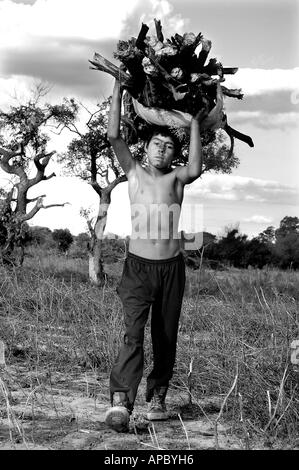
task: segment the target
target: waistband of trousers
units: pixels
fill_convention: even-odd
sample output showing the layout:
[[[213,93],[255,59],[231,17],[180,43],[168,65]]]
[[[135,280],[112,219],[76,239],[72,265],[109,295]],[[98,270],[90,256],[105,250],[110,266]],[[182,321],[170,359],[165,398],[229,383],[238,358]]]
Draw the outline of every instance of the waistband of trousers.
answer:
[[[183,258],[183,255],[181,251],[178,255],[177,255],[173,257],[165,259],[154,259],[144,258],[132,253],[128,251],[127,258],[128,259],[133,259],[146,264],[150,264],[161,265],[171,263],[178,261]]]

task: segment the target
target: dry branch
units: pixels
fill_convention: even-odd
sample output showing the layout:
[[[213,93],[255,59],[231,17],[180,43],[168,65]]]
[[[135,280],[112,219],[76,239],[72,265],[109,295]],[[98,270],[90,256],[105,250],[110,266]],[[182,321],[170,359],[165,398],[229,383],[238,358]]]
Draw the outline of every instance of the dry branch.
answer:
[[[225,74],[236,74],[238,67],[225,67],[215,58],[210,58],[209,63],[205,65],[212,43],[201,34],[186,33],[182,35],[176,34],[169,39],[164,39],[160,20],[155,19],[156,37],[146,35],[149,29],[147,25],[143,23],[137,38],[132,38],[126,41],[119,41],[114,57],[121,61],[121,68],[117,66],[96,52],[91,62],[93,69],[103,71],[115,77],[131,96],[126,98],[126,109],[130,109],[128,119],[125,124],[128,128],[126,135],[129,143],[135,143],[138,136],[141,136],[144,128],[149,125],[157,125],[170,127],[176,131],[178,137],[184,137],[190,125],[191,117],[197,114],[200,109],[207,107],[210,114],[202,128],[203,131],[222,128],[231,136],[241,140],[253,147],[252,139],[227,125],[227,118],[224,113],[223,104],[219,107],[219,94],[238,99],[243,99],[243,94],[240,89],[230,89],[224,86],[219,89],[219,83],[225,81]],[[147,120],[139,110],[143,107],[147,108]],[[188,115],[187,126],[185,118],[178,118],[178,112]],[[165,119],[157,118],[157,114],[165,115]],[[199,54],[195,52],[201,43],[201,47]],[[136,132],[132,131],[131,126],[135,126]],[[135,103],[133,109],[132,97]]]

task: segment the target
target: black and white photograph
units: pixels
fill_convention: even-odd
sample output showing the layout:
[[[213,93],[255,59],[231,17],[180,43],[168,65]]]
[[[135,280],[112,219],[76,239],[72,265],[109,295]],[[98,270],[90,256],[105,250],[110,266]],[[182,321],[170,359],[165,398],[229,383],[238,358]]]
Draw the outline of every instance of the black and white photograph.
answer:
[[[299,450],[299,0],[0,0],[0,451],[99,451],[103,465],[198,465],[206,451],[265,452]]]

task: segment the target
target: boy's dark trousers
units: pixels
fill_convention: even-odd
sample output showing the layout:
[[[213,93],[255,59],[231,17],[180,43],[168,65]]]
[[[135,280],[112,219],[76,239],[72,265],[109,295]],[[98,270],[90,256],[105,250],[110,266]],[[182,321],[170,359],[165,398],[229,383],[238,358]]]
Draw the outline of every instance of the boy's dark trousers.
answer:
[[[117,290],[123,305],[125,328],[124,340],[110,375],[110,385],[111,403],[113,403],[113,392],[126,392],[128,400],[128,409],[133,409],[138,387],[143,374],[144,358],[143,346],[144,336],[144,329],[152,304],[151,331],[153,350],[153,368],[147,379],[146,401],[150,401],[153,395],[154,389],[161,387],[167,387],[172,376],[175,360],[178,326],[185,284],[185,262],[182,254],[165,260],[152,260],[135,255],[129,252],[124,264],[121,280]]]

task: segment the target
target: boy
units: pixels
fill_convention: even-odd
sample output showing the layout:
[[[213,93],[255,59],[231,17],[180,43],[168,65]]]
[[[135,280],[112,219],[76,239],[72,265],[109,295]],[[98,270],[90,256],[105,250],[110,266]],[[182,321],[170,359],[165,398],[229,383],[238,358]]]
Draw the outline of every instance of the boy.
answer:
[[[135,211],[139,217],[130,239],[128,255],[125,261],[121,281],[117,290],[123,304],[125,328],[124,340],[110,375],[110,385],[111,407],[106,414],[106,425],[120,432],[128,430],[130,413],[132,413],[137,390],[143,374],[143,350],[144,328],[152,305],[151,331],[153,350],[153,369],[147,379],[146,401],[150,403],[147,415],[148,420],[167,419],[165,399],[169,382],[172,376],[175,359],[178,325],[185,283],[185,264],[180,248],[179,238],[174,236],[178,228],[178,216],[174,222],[169,210],[161,214],[160,206],[177,207],[179,213],[183,198],[184,186],[191,183],[200,176],[202,168],[202,154],[200,134],[200,123],[207,115],[206,110],[202,110],[192,119],[188,165],[171,170],[171,164],[176,155],[177,141],[166,128],[158,129],[145,145],[148,162],[148,166],[144,167],[134,160],[127,145],[120,135],[120,120],[122,92],[118,80],[116,80],[113,93],[108,126],[108,137],[120,164],[128,179],[128,188],[132,215]],[[154,228],[148,225],[154,219],[156,223]]]

